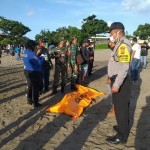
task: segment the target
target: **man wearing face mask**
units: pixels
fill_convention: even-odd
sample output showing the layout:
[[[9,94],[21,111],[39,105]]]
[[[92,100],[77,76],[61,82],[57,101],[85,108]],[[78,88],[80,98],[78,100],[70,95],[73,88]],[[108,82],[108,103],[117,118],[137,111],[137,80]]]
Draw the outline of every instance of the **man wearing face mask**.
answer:
[[[124,30],[124,26],[122,23],[118,22],[113,22],[115,23],[112,23],[109,30],[110,36],[110,41],[115,43],[115,46],[111,52],[111,55],[108,64],[108,82],[110,82],[111,86],[112,98],[114,106],[116,120],[118,124],[114,126],[114,131],[115,129],[117,133],[115,136],[111,136],[106,139],[109,142],[114,144],[123,143],[127,142],[127,139],[129,135],[130,130],[129,125],[129,106],[132,83],[132,81],[129,75],[129,73],[131,46],[129,40],[125,37]]]

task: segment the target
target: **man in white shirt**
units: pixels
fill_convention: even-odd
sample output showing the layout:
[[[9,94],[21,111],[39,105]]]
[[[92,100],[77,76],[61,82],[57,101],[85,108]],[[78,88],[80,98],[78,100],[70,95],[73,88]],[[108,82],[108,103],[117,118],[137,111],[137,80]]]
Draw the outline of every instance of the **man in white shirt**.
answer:
[[[132,41],[133,41],[133,45],[134,44],[132,48],[131,63],[131,73],[132,81],[135,82],[138,80],[138,66],[140,59],[141,50],[141,46],[137,43],[137,39],[135,36]]]

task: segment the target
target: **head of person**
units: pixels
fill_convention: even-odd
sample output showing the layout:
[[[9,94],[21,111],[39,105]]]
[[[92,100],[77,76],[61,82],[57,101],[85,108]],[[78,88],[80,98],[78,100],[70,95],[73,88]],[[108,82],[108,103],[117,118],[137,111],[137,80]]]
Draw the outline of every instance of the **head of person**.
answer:
[[[69,47],[70,46],[70,42],[67,40],[65,44],[66,47]]]
[[[46,46],[46,41],[43,39],[41,39],[39,44],[41,48],[45,48]]]
[[[148,44],[145,40],[143,44],[147,46],[148,46]]]
[[[77,44],[77,36],[76,35],[72,37],[72,44],[75,44],[73,45]]]
[[[132,42],[133,44],[137,43],[137,38],[135,37],[133,37]]]
[[[90,41],[87,39],[86,38],[83,42],[83,46],[88,47],[89,47]]]
[[[26,43],[26,46],[25,44],[26,49],[33,51],[37,50],[36,49],[36,42],[32,40],[28,40]]]
[[[58,43],[58,48],[62,48],[64,45],[64,40],[65,39],[61,38]]]
[[[92,40],[89,44],[89,47],[93,48],[94,46],[94,42]]]
[[[109,36],[110,43],[111,42],[118,43],[123,36],[124,38],[125,33],[124,32],[125,28],[123,24],[120,22],[115,22],[113,23],[112,23],[109,29],[110,38]]]

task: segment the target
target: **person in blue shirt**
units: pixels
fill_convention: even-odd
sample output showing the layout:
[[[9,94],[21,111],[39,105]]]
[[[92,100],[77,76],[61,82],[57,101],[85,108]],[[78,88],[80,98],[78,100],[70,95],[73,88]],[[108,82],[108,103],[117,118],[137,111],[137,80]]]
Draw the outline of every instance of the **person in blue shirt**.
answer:
[[[20,54],[21,48],[17,45],[15,49],[16,56],[16,60],[20,60]]]
[[[27,101],[30,105],[34,104],[34,108],[37,107],[41,106],[42,105],[38,102],[39,100],[39,93],[42,89],[41,88],[43,87],[42,72],[42,65],[44,61],[44,57],[36,55],[36,45],[35,41],[31,40],[28,40],[26,44],[26,49],[22,55],[24,66],[24,71],[25,77],[26,75],[28,89],[27,90]]]

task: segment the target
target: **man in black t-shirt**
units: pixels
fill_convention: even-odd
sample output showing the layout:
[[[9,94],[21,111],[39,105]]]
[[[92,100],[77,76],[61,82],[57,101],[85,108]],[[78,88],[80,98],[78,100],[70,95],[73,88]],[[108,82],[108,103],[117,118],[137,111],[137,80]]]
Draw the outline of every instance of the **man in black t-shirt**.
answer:
[[[146,69],[147,61],[148,50],[150,47],[149,47],[147,42],[144,42],[141,46],[141,53],[140,62],[140,66],[141,68]]]

